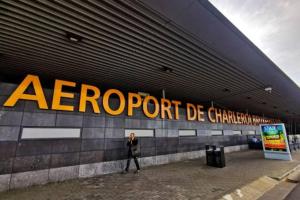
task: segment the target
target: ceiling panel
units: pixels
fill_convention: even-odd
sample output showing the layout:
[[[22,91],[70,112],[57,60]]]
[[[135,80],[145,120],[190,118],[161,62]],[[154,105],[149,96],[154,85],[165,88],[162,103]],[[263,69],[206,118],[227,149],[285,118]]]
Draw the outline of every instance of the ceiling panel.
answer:
[[[231,58],[218,52],[209,46],[215,47],[207,37],[200,38],[202,33],[196,36],[176,22],[176,18],[168,18],[165,12],[174,12],[182,1],[177,1],[168,9],[154,10],[153,5],[159,1],[106,1],[84,0],[70,1],[40,0],[36,1],[18,0],[1,0],[0,5],[0,73],[18,77],[23,76],[28,73],[36,74],[50,80],[57,78],[99,85],[105,87],[116,87],[123,90],[146,91],[159,96],[162,89],[166,90],[167,97],[205,103],[212,101],[221,106],[272,116],[286,117],[288,113],[300,113],[300,109],[295,98],[283,98],[284,91],[275,84],[271,95],[263,90],[267,85],[265,80],[251,75],[248,68],[238,62],[231,62]],[[214,27],[219,28],[219,18],[203,13],[211,11],[198,3],[194,9],[198,8],[204,18],[193,25],[199,28],[208,29],[213,32]],[[72,43],[66,36],[67,32],[81,36],[82,40],[77,43]],[[232,39],[236,33],[224,29],[224,33],[229,34]],[[161,69],[165,67],[171,68],[173,72],[167,73]],[[234,47],[241,48],[241,43],[234,43]],[[276,76],[280,72],[274,68],[273,72]],[[223,92],[226,88],[230,92]],[[247,46],[245,40],[243,46]],[[219,32],[221,38],[223,33]],[[164,6],[169,6],[165,2]],[[227,36],[223,36],[225,41]],[[251,99],[246,98],[251,95]],[[266,101],[266,105],[261,103]]]

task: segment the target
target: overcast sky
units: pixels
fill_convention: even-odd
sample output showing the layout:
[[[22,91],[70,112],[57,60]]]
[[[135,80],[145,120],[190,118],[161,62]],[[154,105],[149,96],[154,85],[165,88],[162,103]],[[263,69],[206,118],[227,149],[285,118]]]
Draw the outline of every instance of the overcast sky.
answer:
[[[300,0],[210,0],[211,3],[219,10],[242,32],[276,64],[294,81],[300,86]]]

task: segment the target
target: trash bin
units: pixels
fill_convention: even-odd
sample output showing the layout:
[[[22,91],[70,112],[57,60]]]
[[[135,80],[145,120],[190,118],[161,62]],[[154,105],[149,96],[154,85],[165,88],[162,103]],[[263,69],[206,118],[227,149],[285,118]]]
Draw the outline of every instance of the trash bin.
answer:
[[[217,149],[218,148],[214,145],[205,145],[206,151],[206,162],[208,166],[218,167],[223,168],[221,167],[225,167],[225,162],[224,147],[220,147]]]
[[[215,167],[217,167],[221,168],[225,167],[225,160],[224,147],[220,146],[222,147],[220,147],[216,150],[214,150],[215,163]]]
[[[207,145],[205,146],[206,150],[206,162],[208,166],[214,166],[214,152],[212,148],[210,148],[210,145]]]

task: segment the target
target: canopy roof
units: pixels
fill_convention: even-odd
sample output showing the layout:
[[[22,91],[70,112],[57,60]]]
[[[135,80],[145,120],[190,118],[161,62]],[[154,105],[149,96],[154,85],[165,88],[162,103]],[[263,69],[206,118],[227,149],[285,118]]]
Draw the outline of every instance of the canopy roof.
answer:
[[[98,1],[94,0],[84,1],[54,1],[0,0],[0,74],[4,77],[12,77],[11,81],[20,82],[19,78],[27,74],[36,74],[47,80],[56,78],[99,85],[104,88],[116,88],[124,90],[147,92],[156,95],[160,95],[163,88],[166,92],[166,98],[184,100],[194,102],[213,102],[218,105],[239,111],[247,111],[257,114],[279,118],[296,117],[300,112],[300,88],[289,78],[236,28],[215,8],[208,1],[194,0],[170,0],[112,1]],[[69,41],[70,37],[77,38],[78,42]],[[268,87],[272,87],[272,93],[264,91]]]

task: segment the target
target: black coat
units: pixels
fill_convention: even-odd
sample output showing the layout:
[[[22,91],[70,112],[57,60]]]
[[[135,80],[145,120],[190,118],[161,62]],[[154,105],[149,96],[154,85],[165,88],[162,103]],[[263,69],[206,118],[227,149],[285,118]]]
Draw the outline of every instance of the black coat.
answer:
[[[128,150],[129,153],[132,153],[132,150],[136,150],[137,148],[138,143],[138,139],[136,138],[135,138],[131,141],[129,141],[127,142]]]

